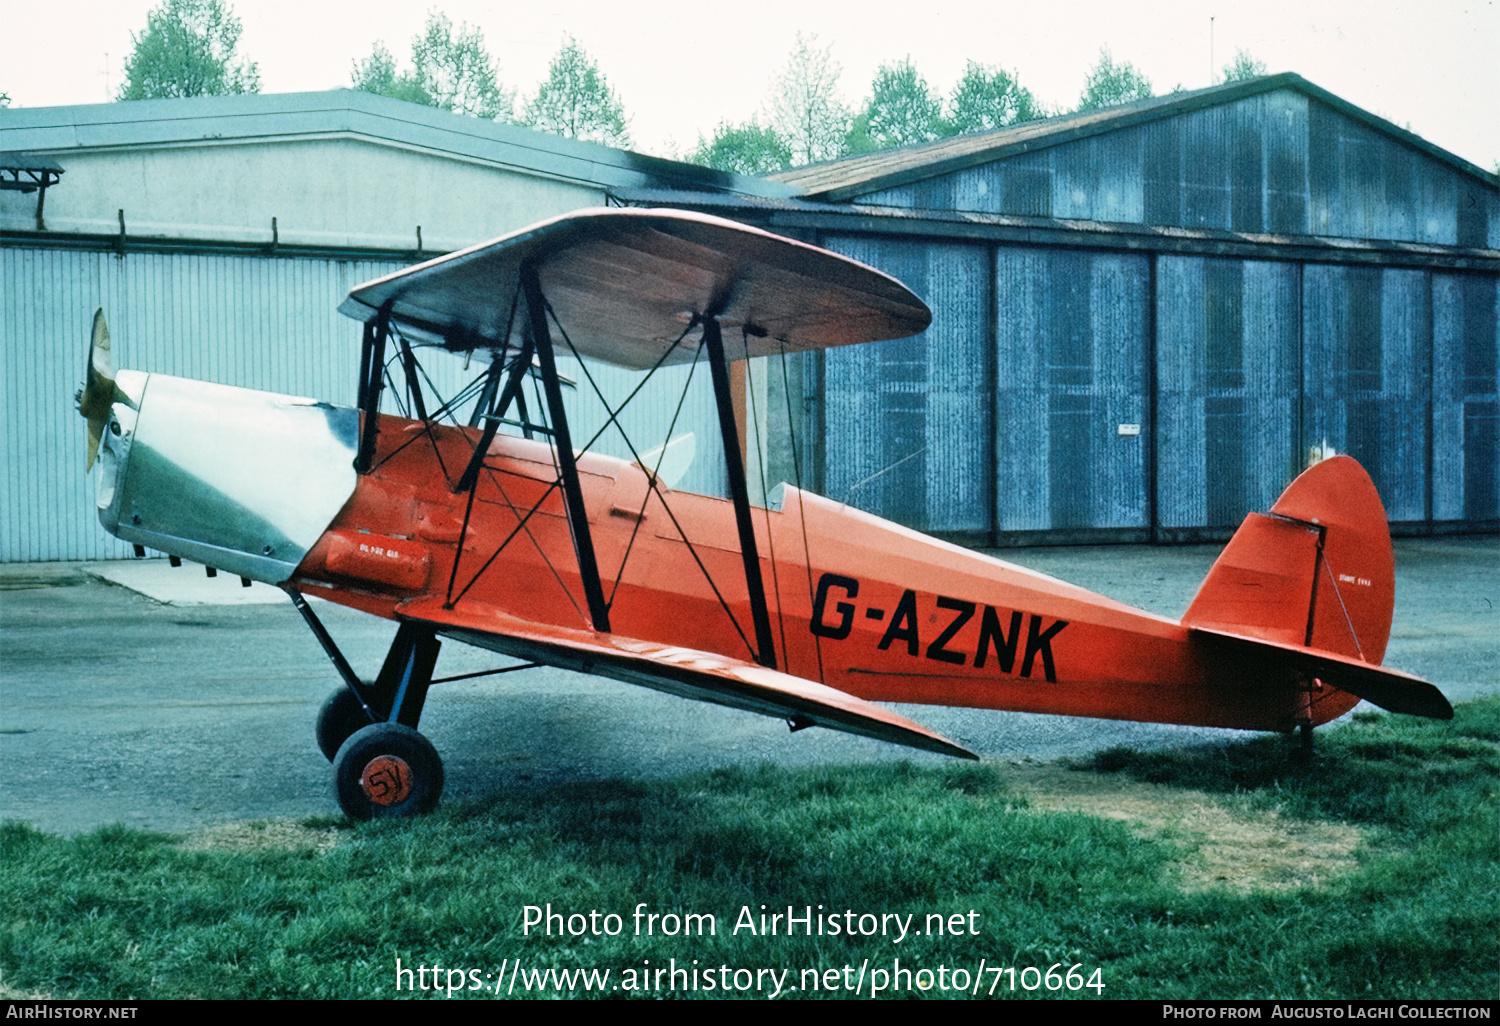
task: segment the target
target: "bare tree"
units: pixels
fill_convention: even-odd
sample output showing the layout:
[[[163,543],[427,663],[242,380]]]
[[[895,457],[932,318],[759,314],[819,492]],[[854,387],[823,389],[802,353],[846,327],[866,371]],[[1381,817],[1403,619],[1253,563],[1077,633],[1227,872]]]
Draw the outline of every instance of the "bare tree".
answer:
[[[851,120],[850,112],[838,96],[838,82],[842,68],[832,59],[831,46],[819,48],[815,36],[804,37],[800,32],[787,64],[777,79],[767,109],[770,127],[790,148],[794,166],[838,157],[842,150]]]

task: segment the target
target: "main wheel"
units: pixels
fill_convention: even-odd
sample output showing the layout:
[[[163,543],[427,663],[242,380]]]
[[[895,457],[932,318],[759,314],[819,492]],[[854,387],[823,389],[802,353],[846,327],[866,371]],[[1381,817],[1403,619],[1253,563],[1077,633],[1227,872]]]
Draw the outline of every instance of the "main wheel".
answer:
[[[340,806],[351,819],[406,818],[428,813],[437,805],[444,784],[444,776],[441,758],[428,740],[415,730],[400,724],[386,722],[365,726],[348,738],[337,753],[333,765],[336,796]]]
[[[316,723],[316,737],[318,746],[327,759],[332,762],[345,741],[357,731],[373,722],[349,687],[340,687],[329,696],[320,709]]]

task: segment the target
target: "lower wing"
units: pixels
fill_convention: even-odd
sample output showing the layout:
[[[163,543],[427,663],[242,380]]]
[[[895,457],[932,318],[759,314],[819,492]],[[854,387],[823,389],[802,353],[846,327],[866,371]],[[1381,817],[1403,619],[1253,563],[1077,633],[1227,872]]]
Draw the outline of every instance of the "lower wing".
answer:
[[[619,636],[536,623],[469,600],[459,609],[445,609],[440,599],[421,599],[402,604],[397,611],[402,618],[427,624],[440,635],[503,654],[579,672],[600,675],[692,699],[718,704],[788,720],[794,730],[810,726],[826,727],[941,754],[976,759],[974,753],[909,719],[839,690],[761,666],[715,654]]]

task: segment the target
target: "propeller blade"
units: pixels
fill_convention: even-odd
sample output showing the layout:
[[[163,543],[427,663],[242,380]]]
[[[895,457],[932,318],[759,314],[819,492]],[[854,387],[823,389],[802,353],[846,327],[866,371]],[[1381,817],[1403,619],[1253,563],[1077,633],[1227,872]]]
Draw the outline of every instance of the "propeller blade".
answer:
[[[95,312],[87,360],[84,386],[75,398],[78,411],[88,422],[88,441],[86,469],[91,469],[95,461],[104,429],[109,419],[115,395],[115,375],[110,348],[110,337],[102,308]]]

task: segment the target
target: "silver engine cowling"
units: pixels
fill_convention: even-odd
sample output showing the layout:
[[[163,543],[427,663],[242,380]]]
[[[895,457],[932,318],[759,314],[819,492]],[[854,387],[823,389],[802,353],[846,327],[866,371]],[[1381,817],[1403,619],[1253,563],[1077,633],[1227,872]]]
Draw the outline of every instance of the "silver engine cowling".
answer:
[[[320,401],[150,373],[122,370],[114,381],[114,400],[100,443],[101,479],[97,498],[101,524],[116,537],[264,583],[285,582],[354,492],[356,477],[353,462],[358,442],[358,411]]]

